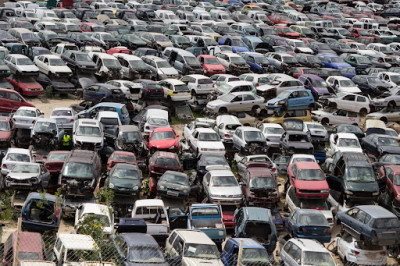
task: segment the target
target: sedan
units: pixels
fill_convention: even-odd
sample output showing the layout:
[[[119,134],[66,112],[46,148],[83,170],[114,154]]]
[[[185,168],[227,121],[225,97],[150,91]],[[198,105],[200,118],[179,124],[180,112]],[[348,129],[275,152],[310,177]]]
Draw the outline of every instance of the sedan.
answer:
[[[141,189],[142,173],[139,169],[137,165],[135,165],[124,163],[119,163],[114,166],[109,173],[107,182],[108,186],[113,192],[115,196],[135,197],[133,198],[139,197],[140,189]]]
[[[360,118],[359,114],[353,112],[342,110],[337,110],[329,108],[323,108],[325,109],[321,110],[312,111],[312,119],[321,122],[321,124],[325,125],[330,124],[350,124],[358,126],[360,123]]]
[[[361,144],[361,145],[366,152],[375,156],[378,157],[388,153],[391,154],[400,154],[400,145],[396,137],[394,137],[387,135],[376,134],[372,134],[362,139]]]
[[[286,217],[285,222],[285,228],[289,233],[293,237],[309,239],[314,239],[319,241],[323,243],[329,243],[331,239],[331,230],[326,218],[320,210],[296,209]]]
[[[4,184],[7,189],[30,190],[38,189],[47,188],[50,180],[50,174],[46,168],[42,164],[36,163],[20,163],[15,165],[5,178]]]
[[[50,116],[50,119],[55,119],[58,127],[61,128],[70,128],[72,129],[74,121],[77,119],[77,114],[72,108],[68,107],[62,107],[58,108],[54,108]]]
[[[151,134],[150,132],[148,146],[149,150],[153,153],[157,150],[163,150],[173,152],[178,152],[180,147],[179,146],[179,135],[176,134],[175,130],[169,127],[163,127],[154,129],[152,133]]]
[[[186,200],[188,198],[190,191],[189,181],[188,176],[184,173],[173,171],[167,171],[159,178],[157,186],[157,192],[158,196],[162,197],[166,197],[175,198]]]
[[[137,163],[135,154],[131,152],[119,151],[114,151],[109,158],[107,164],[107,170],[111,170],[116,164],[122,163],[136,165]]]
[[[12,117],[15,122],[16,129],[17,128],[24,128],[31,129],[38,118],[43,118],[43,113],[38,109],[34,107],[20,107],[12,116]]]
[[[380,206],[374,205],[362,205],[360,206],[353,207],[344,212],[339,212],[336,216],[337,222],[342,224],[342,228],[351,235],[358,240],[363,240],[370,244],[383,246],[396,245],[400,243],[400,220],[391,212]]]
[[[216,100],[208,102],[206,107],[209,112],[213,113],[217,113],[224,114],[229,112],[251,111],[256,114],[259,109],[263,110],[265,107],[264,98],[253,94],[252,92],[235,92],[233,93],[226,94],[220,97]]]

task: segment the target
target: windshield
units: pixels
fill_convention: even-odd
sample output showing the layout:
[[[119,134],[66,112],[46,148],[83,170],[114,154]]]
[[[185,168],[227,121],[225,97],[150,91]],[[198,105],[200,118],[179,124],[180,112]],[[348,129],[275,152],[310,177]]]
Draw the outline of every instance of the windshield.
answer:
[[[341,138],[338,143],[338,146],[341,147],[356,148],[360,148],[360,143],[359,145],[358,139],[353,139]]]
[[[244,131],[244,137],[246,142],[250,142],[255,141],[264,142],[266,141],[264,135],[259,131]]]
[[[206,166],[211,165],[227,165],[227,163],[225,157],[216,155],[215,156],[211,155],[204,155],[203,157],[202,155],[202,160],[204,160]]]
[[[236,178],[233,176],[214,176],[213,179],[213,186],[216,187],[237,187],[238,185]]]
[[[284,64],[285,63],[297,63],[297,61],[294,57],[290,56],[282,56]]]
[[[10,126],[9,122],[0,122],[0,131],[10,131]]]
[[[52,153],[48,156],[47,161],[48,162],[57,161],[61,161],[64,162],[66,158],[67,158],[69,154],[67,153]]]
[[[222,96],[219,98],[219,99],[226,102],[229,102],[236,97],[235,96],[234,94],[227,94]]]
[[[219,135],[216,133],[202,133],[200,134],[199,135],[198,140],[201,141],[220,141]]]
[[[25,154],[13,153],[9,153],[6,159],[6,160],[11,161],[26,162],[30,162],[30,158],[29,155]]]
[[[175,139],[175,137],[173,133],[174,132],[168,131],[164,131],[162,132],[157,132],[153,133],[152,138],[151,136],[151,140],[160,140],[171,139]]]
[[[236,56],[232,56],[234,57],[230,57],[231,62],[235,64],[244,64],[246,63],[244,59],[242,57]]]
[[[373,228],[382,229],[396,228],[400,227],[400,220],[397,218],[381,218],[379,219],[375,219],[372,226]]]
[[[28,58],[18,58],[17,61],[17,65],[33,65],[32,61]]]
[[[75,57],[76,61],[92,62],[90,58],[87,54],[75,54]]]
[[[147,67],[145,63],[141,60],[130,60],[129,63],[133,68],[142,69],[146,69]]]
[[[312,83],[314,87],[318,87],[320,88],[327,87],[327,85],[325,81],[319,80],[312,80]]]
[[[185,246],[184,251],[184,255],[185,257],[189,257],[205,259],[219,259],[220,257],[219,252],[216,246],[215,245],[199,244],[190,243],[186,243]]]
[[[257,64],[269,64],[269,62],[267,58],[263,56],[258,56],[260,57],[255,57],[255,60]]]
[[[49,62],[50,60],[50,65],[53,66],[65,66],[64,62],[62,61],[64,60],[58,59],[50,59]]]
[[[239,39],[232,39],[231,41],[231,45],[234,46],[245,47],[246,45]]]
[[[153,36],[155,40],[155,41],[164,42],[169,42],[169,39],[166,37],[162,35],[155,35]]]
[[[244,248],[243,251],[242,258],[242,262],[243,262],[247,263],[244,265],[253,265],[253,263],[256,265],[270,265],[269,257],[266,249],[262,248]]]
[[[325,178],[323,172],[319,169],[300,169],[298,173],[298,177],[297,178],[298,180],[311,181],[320,181],[325,180]]]
[[[396,139],[394,138],[379,137],[378,140],[378,145],[387,146],[398,147],[400,146]]]
[[[120,68],[121,66],[118,60],[116,59],[104,59],[102,60],[104,65],[109,68]]]
[[[47,122],[37,122],[35,125],[34,130],[38,132],[50,132],[57,131],[57,127],[55,123]]]
[[[250,182],[250,189],[254,188],[259,189],[275,189],[276,187],[276,183],[274,178],[266,177],[254,177],[256,178],[252,178]]]
[[[179,163],[176,159],[172,158],[161,158],[163,157],[156,159],[156,164],[157,166],[172,167],[180,167]]]
[[[136,157],[133,155],[117,154],[116,153],[113,157],[114,160],[126,162],[136,162]]]
[[[340,83],[340,87],[353,87],[357,86],[352,82],[354,81],[348,80],[340,80],[339,83]]]
[[[264,131],[264,133],[269,134],[277,134],[282,135],[284,132],[283,128],[267,127],[266,127]]]
[[[150,264],[153,263],[161,263],[165,261],[162,253],[159,248],[152,247],[148,247],[144,246],[142,247],[134,247],[130,248],[128,254],[128,258],[129,262],[142,263]]]
[[[38,173],[39,171],[39,167],[36,165],[18,164],[12,169],[12,172],[17,173]]]
[[[128,179],[139,179],[139,174],[137,170],[130,168],[132,169],[124,168],[119,168],[117,167],[113,172],[112,176],[113,178]]]
[[[186,62],[189,66],[198,66],[199,64],[199,63],[195,57],[193,57],[185,56]]]
[[[149,124],[156,125],[160,125],[165,126],[169,125],[167,120],[162,118],[149,118],[148,121]]]
[[[79,136],[86,136],[97,137],[101,137],[101,133],[99,128],[97,127],[79,126],[76,135]]]
[[[299,224],[302,225],[318,225],[323,226],[328,225],[326,218],[321,214],[322,215],[312,214],[304,214],[299,216]]]
[[[375,176],[373,172],[371,167],[361,166],[350,166],[350,167],[346,169],[346,180],[352,182],[375,182]]]
[[[73,116],[73,114],[71,110],[54,110],[51,115],[52,116]]]
[[[104,125],[108,125],[106,126],[113,125],[118,126],[119,124],[119,119],[117,118],[111,118],[104,117],[102,118],[101,118],[100,122]]]
[[[121,138],[128,141],[132,141],[136,140],[140,141],[141,140],[141,136],[140,133],[135,131],[136,132],[124,132],[121,134]]]
[[[400,75],[390,75],[390,80],[395,83],[398,84],[400,84]]]
[[[38,40],[35,34],[33,33],[22,33],[21,36],[22,39],[25,40],[31,40],[35,41]]]
[[[166,61],[158,61],[160,62],[156,62],[158,68],[171,68],[170,64]]]
[[[77,178],[92,178],[93,176],[93,170],[91,164],[87,164],[75,162],[68,162],[63,171],[63,176],[65,176]]]
[[[334,266],[336,265],[333,259],[329,253],[327,252],[319,252],[307,251],[303,253],[304,259],[304,260],[303,264],[306,265],[325,266]]]
[[[188,180],[188,179],[185,174],[178,174],[166,173],[160,178],[159,182],[164,181],[162,182],[176,183],[176,184],[188,186],[189,185]]]

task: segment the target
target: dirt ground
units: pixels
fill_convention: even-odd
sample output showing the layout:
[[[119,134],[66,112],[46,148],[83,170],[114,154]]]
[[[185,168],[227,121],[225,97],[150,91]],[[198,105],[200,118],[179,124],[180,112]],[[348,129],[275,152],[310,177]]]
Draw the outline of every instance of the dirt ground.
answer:
[[[40,97],[38,98],[28,98],[27,100],[33,104],[43,112],[45,117],[48,118],[50,115],[53,108],[58,107],[68,107],[73,104],[77,104],[81,101],[75,97],[71,97],[66,99],[48,99]],[[16,230],[16,222],[5,222],[5,226],[3,228],[2,243],[6,240],[10,233]],[[62,220],[59,231],[59,233],[71,233],[74,229],[72,220]],[[184,125],[180,124],[178,125],[174,125],[172,126],[177,133],[182,138],[183,129]],[[332,241],[340,231],[340,227],[335,225],[332,229]],[[280,188],[281,192],[283,191],[285,180],[284,176],[279,176],[277,181],[281,184]],[[398,263],[395,259],[388,258],[388,265],[398,265]],[[336,261],[339,265],[343,265],[338,256],[334,256]],[[329,246],[329,244],[324,245],[330,249],[334,246]],[[280,244],[277,244],[277,249],[275,250],[280,250]],[[281,202],[280,208],[283,210],[283,202]],[[277,261],[276,252],[274,252],[274,256]],[[228,232],[228,236],[234,233],[232,232]],[[285,214],[282,210],[282,216]]]

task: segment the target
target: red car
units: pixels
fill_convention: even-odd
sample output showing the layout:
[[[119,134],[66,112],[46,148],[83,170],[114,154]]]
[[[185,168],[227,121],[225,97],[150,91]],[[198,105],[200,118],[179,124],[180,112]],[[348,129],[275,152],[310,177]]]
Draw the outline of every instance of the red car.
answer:
[[[276,28],[277,29],[277,33],[279,36],[288,38],[292,39],[296,39],[300,38],[300,34],[299,33],[294,31],[290,28],[286,26],[272,26],[272,28]]]
[[[12,85],[13,85],[15,91],[17,91],[21,94],[27,96],[33,96],[42,95],[44,92],[43,88],[40,83],[39,83],[32,77],[23,77],[25,76],[18,77],[12,76],[6,78],[8,82]]]
[[[278,185],[274,176],[270,169],[270,164],[256,163],[252,163],[247,165],[247,169],[245,174],[243,176],[241,184],[242,192],[244,196],[245,200],[247,206],[253,206],[271,208],[275,207],[279,200],[279,194]]]
[[[356,41],[366,44],[368,44],[374,41],[375,38],[374,37],[369,31],[361,28],[348,28],[349,31],[354,37]]]
[[[130,152],[122,151],[114,151],[110,157],[109,158],[107,164],[107,170],[111,170],[115,164],[122,163],[132,164],[136,165],[137,163],[136,157],[134,153]]]
[[[15,126],[12,119],[10,117],[4,116],[0,116],[0,147],[4,147],[7,148],[11,147],[11,141],[14,135],[15,131]]]
[[[394,205],[399,212],[400,210],[400,165],[389,165],[384,167],[385,168],[386,180],[386,192],[389,196],[390,200],[393,201]]]
[[[302,198],[310,199],[315,198],[328,198],[329,194],[329,187],[324,174],[320,167],[317,163],[313,162],[298,162],[291,164],[288,168],[288,176],[290,184],[295,190],[297,197]]]
[[[224,225],[226,229],[230,230],[231,228],[233,231],[234,227],[235,229],[236,223],[234,220],[234,214],[237,208],[237,206],[235,205],[221,205],[223,220]]]
[[[163,128],[158,128],[154,129],[152,133],[149,136],[149,140],[148,147],[151,153],[153,153],[158,150],[162,150],[172,152],[178,152],[179,150],[179,137],[173,129],[169,127],[165,127]]]
[[[275,24],[292,24],[295,22],[293,21],[287,17],[283,15],[271,15],[267,17],[269,18],[268,19],[274,23]]]
[[[297,79],[298,78],[302,75],[305,74],[315,74],[310,72],[312,72],[315,70],[307,67],[296,67],[298,68],[293,68],[289,70],[288,75],[290,75]]]
[[[99,28],[104,29],[104,26],[101,26],[95,23],[85,22],[84,22],[80,24],[79,27],[82,31],[83,32],[97,32],[101,30]]]
[[[31,107],[35,107],[34,105],[28,102],[17,92],[13,90],[0,88],[0,113],[14,113],[18,108],[22,106]]]
[[[168,170],[181,172],[182,171],[178,155],[176,153],[161,151],[156,151],[150,158],[148,163],[149,167],[149,174],[150,180],[149,185],[150,195],[156,195],[157,191],[157,185],[158,177],[164,174]]]
[[[199,55],[198,58],[199,61],[204,70],[205,75],[210,76],[214,75],[215,74],[226,74],[225,69],[224,67],[215,56],[209,55]]]
[[[70,152],[68,151],[52,151],[48,154],[47,159],[44,165],[47,170],[48,170],[50,174],[58,174],[61,170],[64,164],[64,163]]]
[[[128,54],[132,55],[133,53],[132,51],[124,47],[116,47],[109,49],[106,53],[111,55],[115,53],[121,53]]]

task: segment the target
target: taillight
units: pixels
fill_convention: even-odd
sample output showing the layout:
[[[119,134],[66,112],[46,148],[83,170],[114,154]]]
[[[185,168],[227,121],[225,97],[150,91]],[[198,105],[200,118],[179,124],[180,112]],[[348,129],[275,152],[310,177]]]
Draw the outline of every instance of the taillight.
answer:
[[[147,89],[146,92],[148,93],[150,93],[154,90],[150,89]]]
[[[225,137],[230,137],[230,135],[229,134],[225,134]]]
[[[7,168],[7,165],[5,164],[3,164],[3,168]]]
[[[326,233],[331,233],[331,230],[330,229],[326,229],[322,232],[324,233],[328,234]]]
[[[165,91],[162,89],[159,91],[162,93]]]
[[[360,252],[355,250],[351,250],[353,254],[357,255],[361,253]]]
[[[307,231],[307,230],[304,226],[302,229],[302,232],[306,233]]]
[[[272,168],[272,171],[275,172],[276,170],[276,168]]]
[[[148,126],[147,125],[145,129],[150,130],[150,127]]]
[[[71,119],[70,122],[74,122],[74,119]]]

